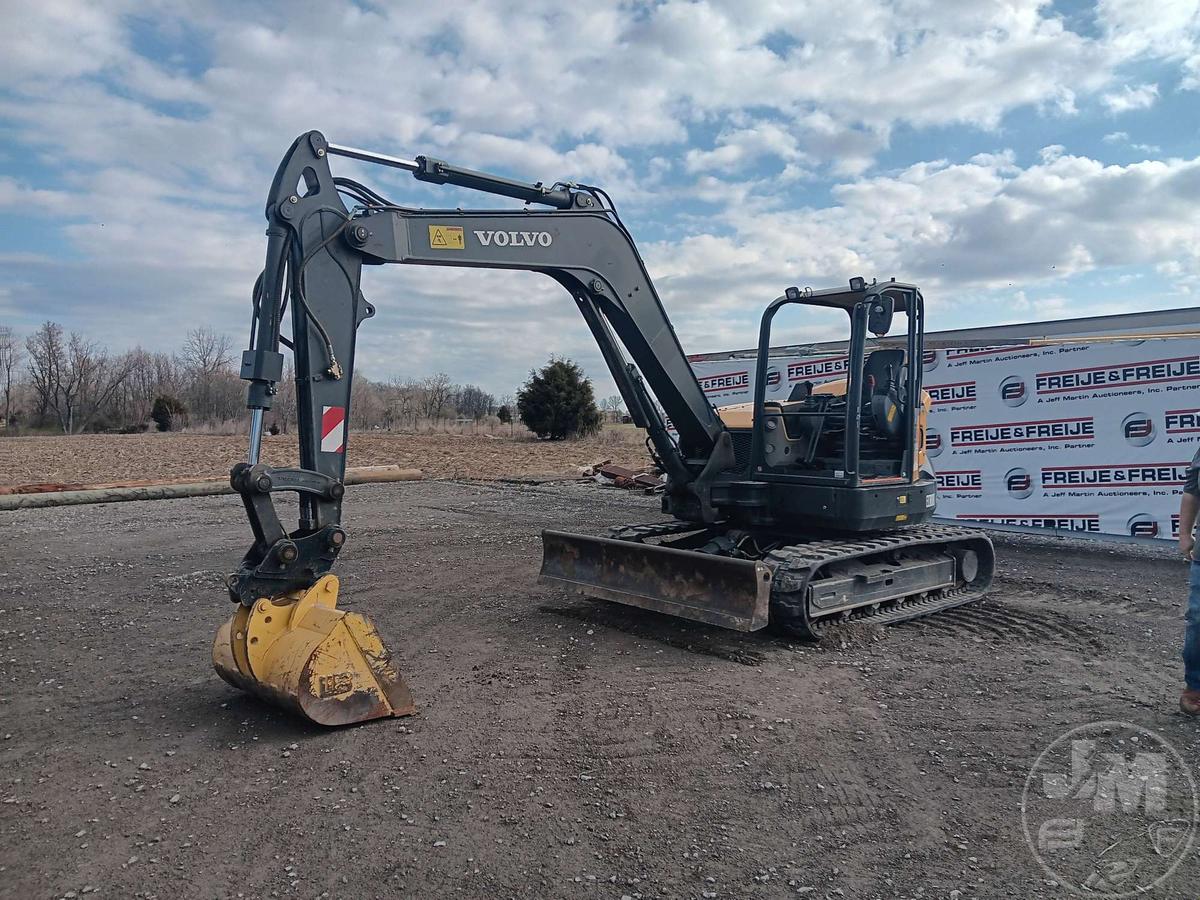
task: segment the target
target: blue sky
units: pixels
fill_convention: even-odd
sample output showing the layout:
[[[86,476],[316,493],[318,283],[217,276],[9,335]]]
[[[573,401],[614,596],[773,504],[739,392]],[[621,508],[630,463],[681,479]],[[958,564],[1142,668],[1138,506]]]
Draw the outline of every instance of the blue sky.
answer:
[[[551,2],[370,3],[70,2],[7,3],[0,57],[0,321],[25,333],[49,317],[120,350],[134,345],[173,350],[192,326],[209,325],[245,344],[250,288],[264,252],[262,204],[277,161],[296,134],[316,127],[334,141],[406,156],[422,153],[527,180],[579,179],[607,187],[638,241],[686,350],[695,353],[750,346],[761,308],[788,285],[832,286],[856,274],[916,281],[926,289],[931,329],[1196,305],[1193,283],[1200,272],[1200,15],[1197,2],[963,2],[848,0],[559,4]],[[551,353],[573,356],[606,385],[601,360],[570,301],[555,284],[530,274],[393,268],[369,271],[363,289],[381,313],[360,332],[359,370],[376,379],[438,372],[506,394]],[[412,205],[451,206],[483,199],[416,183],[404,175],[338,160],[337,167]],[[833,337],[828,321],[796,319],[780,341]]]

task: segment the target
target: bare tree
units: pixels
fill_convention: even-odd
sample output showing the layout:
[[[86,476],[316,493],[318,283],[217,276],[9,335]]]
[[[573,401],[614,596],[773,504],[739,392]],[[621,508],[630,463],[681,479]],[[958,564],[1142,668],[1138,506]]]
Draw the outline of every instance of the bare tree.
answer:
[[[383,420],[386,408],[386,404],[382,393],[381,386],[365,378],[355,378],[351,388],[350,409],[350,427],[356,430],[367,430],[372,428]]]
[[[277,393],[274,398],[271,416],[273,424],[277,426],[283,433],[288,433],[289,425],[297,421],[297,399],[295,369],[293,360],[289,357],[286,362],[282,380],[279,383]]]
[[[451,402],[459,416],[468,417],[477,421],[490,414],[495,410],[495,397],[475,385],[454,386],[451,396]]]
[[[385,399],[384,426],[389,429],[406,424],[414,424],[422,408],[423,389],[420,383],[411,379],[392,378],[385,390]]]
[[[0,427],[10,425],[12,418],[14,392],[16,385],[17,374],[23,355],[20,343],[12,329],[7,326],[0,326],[0,384],[3,390],[3,402],[4,406],[3,419],[0,423]]]
[[[56,396],[64,376],[62,370],[66,353],[64,334],[61,325],[47,321],[33,334],[27,338],[26,347],[29,358],[28,366],[31,385],[36,399],[38,419],[49,417],[56,409]]]
[[[165,353],[155,353],[153,357],[154,371],[154,379],[161,388],[176,394],[181,393],[184,386],[184,378],[177,361],[172,355]]]
[[[242,386],[233,367],[232,344],[228,336],[205,326],[189,331],[180,354],[180,363],[187,377],[188,385],[185,396],[193,419],[214,422],[235,418],[242,413]]]
[[[444,373],[438,373],[422,379],[420,383],[423,395],[420,399],[422,415],[428,419],[441,419],[449,403],[452,386],[448,375]]]
[[[71,434],[88,428],[129,375],[130,365],[127,359],[111,360],[105,350],[74,332],[66,339],[61,325],[47,321],[26,341],[31,379],[43,409],[48,413],[53,413],[64,433]]]
[[[204,374],[213,374],[231,368],[233,361],[232,343],[227,334],[218,333],[207,327],[198,327],[188,332],[180,355],[185,367],[193,372]]]
[[[108,413],[116,422],[126,425],[139,425],[149,421],[155,399],[161,396],[177,399],[181,391],[181,381],[176,364],[170,355],[163,353],[156,353],[137,347],[122,356],[118,363],[129,368],[128,376],[114,395]]]

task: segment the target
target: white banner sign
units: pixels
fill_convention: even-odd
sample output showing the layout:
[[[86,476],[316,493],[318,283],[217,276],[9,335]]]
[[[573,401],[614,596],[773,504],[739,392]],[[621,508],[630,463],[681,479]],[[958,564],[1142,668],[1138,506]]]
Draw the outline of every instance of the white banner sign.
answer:
[[[1200,346],[1191,339],[1151,339],[1110,343],[927,351],[924,363],[925,388],[933,399],[926,447],[939,482],[938,516],[949,519],[1064,531],[1168,539],[1177,537],[1180,490],[1200,436]],[[795,383],[845,377],[847,358],[841,355],[771,359],[766,397],[785,400]],[[694,361],[695,372],[715,406],[751,401],[754,360]]]

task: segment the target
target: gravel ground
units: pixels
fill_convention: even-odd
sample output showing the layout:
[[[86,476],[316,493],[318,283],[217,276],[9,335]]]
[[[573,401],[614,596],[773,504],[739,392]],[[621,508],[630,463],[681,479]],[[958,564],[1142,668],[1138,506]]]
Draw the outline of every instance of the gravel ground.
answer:
[[[212,636],[229,609],[219,583],[250,539],[234,497],[6,513],[0,628],[0,897],[582,897],[1042,898],[1068,896],[1036,863],[1023,839],[1019,804],[1028,771],[1040,751],[1070,727],[1098,720],[1125,720],[1154,730],[1177,748],[1193,771],[1200,760],[1200,725],[1176,712],[1184,567],[1165,550],[996,536],[1000,575],[993,595],[981,604],[897,627],[842,629],[816,649],[765,635],[736,635],[643,612],[575,599],[535,584],[541,527],[597,531],[609,524],[655,519],[654,499],[598,486],[423,482],[353,488],[346,508],[351,541],[339,565],[346,605],[371,615],[394,649],[420,707],[417,717],[321,731],[234,691],[217,678],[208,664]],[[1193,855],[1153,897],[1195,898],[1200,869]]]

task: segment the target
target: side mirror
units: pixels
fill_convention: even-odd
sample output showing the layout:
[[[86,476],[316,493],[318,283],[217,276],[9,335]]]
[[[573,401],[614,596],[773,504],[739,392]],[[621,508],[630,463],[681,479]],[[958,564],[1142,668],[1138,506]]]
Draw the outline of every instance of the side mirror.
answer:
[[[868,329],[874,336],[885,336],[890,330],[894,312],[894,301],[891,297],[877,296],[872,300],[868,316]]]

